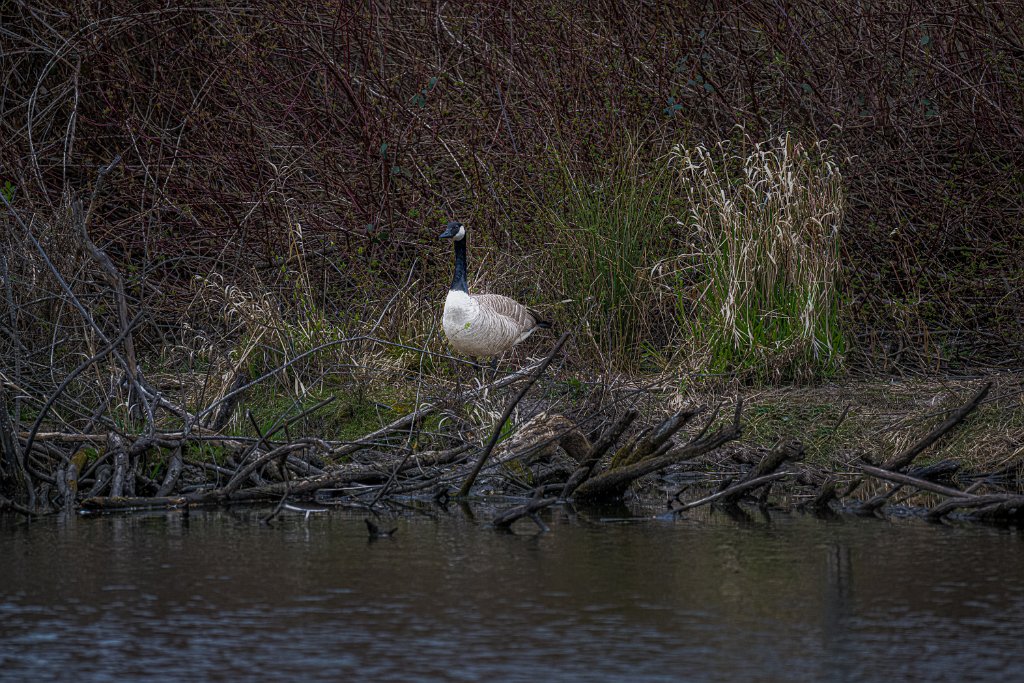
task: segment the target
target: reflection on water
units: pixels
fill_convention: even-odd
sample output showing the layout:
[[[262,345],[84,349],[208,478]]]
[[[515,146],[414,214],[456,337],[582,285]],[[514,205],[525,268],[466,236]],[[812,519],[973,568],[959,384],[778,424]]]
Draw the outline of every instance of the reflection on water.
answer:
[[[399,519],[396,538],[368,542],[362,517],[343,513],[285,517],[272,528],[257,524],[261,509],[40,520],[30,524],[9,517],[0,521],[0,680],[342,680],[357,674],[362,680],[578,680],[715,681],[1024,680],[1024,543],[1019,532],[843,518],[829,523],[797,515],[736,520],[721,514],[669,523],[601,524],[593,517],[556,508],[546,517],[553,531],[539,536],[528,521],[508,535],[486,527],[492,511],[433,510]]]

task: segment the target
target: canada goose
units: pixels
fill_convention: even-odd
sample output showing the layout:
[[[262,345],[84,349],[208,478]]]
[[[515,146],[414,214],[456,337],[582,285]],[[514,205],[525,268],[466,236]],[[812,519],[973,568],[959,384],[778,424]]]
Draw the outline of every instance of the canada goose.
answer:
[[[466,240],[466,227],[453,220],[439,238],[453,238],[455,258],[454,277],[445,301],[442,324],[446,336],[454,349],[463,354],[479,357],[497,357],[525,339],[536,330],[550,327],[550,323],[541,320],[539,315],[509,297],[493,294],[469,294],[467,289]]]

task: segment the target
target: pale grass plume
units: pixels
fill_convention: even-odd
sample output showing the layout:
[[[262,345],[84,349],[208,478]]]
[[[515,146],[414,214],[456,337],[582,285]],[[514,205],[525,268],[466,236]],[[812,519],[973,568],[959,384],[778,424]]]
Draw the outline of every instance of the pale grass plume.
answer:
[[[709,347],[712,363],[717,369],[747,371],[767,379],[804,379],[841,368],[846,343],[838,326],[840,294],[839,230],[846,210],[841,175],[824,142],[802,143],[790,132],[762,142],[754,142],[744,133],[738,141],[723,141],[714,145],[674,146],[670,158],[689,208],[679,224],[690,233],[695,255],[683,269],[695,274],[699,289],[692,311],[680,311],[700,319],[694,327]]]

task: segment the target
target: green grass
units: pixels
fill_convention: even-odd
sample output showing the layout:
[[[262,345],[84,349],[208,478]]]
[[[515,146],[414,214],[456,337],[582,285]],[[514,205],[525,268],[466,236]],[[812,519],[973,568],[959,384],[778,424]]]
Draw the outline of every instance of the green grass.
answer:
[[[554,158],[562,200],[547,210],[556,230],[552,264],[560,276],[562,291],[570,300],[569,313],[573,320],[586,320],[585,333],[605,357],[611,358],[634,370],[665,337],[665,329],[658,329],[659,294],[650,274],[656,263],[672,253],[671,177],[664,165],[647,162],[631,146],[609,161],[599,176],[576,174],[562,155],[555,153]]]
[[[266,433],[291,417],[327,398],[333,396],[335,400],[289,427],[291,435],[302,434],[314,435],[329,440],[347,441],[358,439],[406,413],[405,405],[394,391],[360,391],[354,388],[327,388],[308,393],[299,399],[275,390],[271,385],[251,394],[244,402],[262,433]],[[235,415],[230,425],[236,433],[252,435],[252,425],[241,415]],[[275,438],[284,438],[283,430]]]

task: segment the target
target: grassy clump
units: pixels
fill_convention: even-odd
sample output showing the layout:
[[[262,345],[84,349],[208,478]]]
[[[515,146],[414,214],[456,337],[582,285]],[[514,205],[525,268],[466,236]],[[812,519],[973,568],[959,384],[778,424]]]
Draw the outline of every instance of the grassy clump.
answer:
[[[745,137],[737,146],[725,141],[713,146],[675,147],[671,156],[681,191],[688,200],[688,214],[679,222],[691,233],[694,250],[684,260],[679,292],[679,323],[689,329],[694,340],[707,346],[712,371],[736,371],[763,380],[801,380],[834,373],[842,366],[846,345],[839,323],[840,288],[839,231],[845,207],[841,174],[821,143],[802,145],[789,133],[766,142],[754,143]]]
[[[663,166],[645,163],[637,149],[631,145],[609,161],[600,175],[575,174],[559,154],[555,158],[564,192],[563,199],[548,210],[555,228],[554,271],[559,273],[562,291],[570,298],[569,314],[573,320],[583,322],[583,334],[596,348],[602,357],[628,369],[635,369],[655,350],[663,346],[672,329],[665,327],[664,298],[652,273],[656,264],[671,254],[673,222],[668,218],[671,212],[671,176]]]

